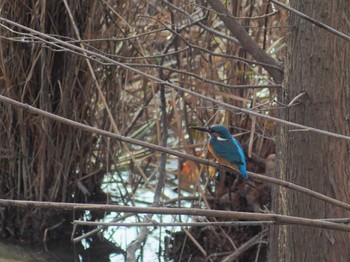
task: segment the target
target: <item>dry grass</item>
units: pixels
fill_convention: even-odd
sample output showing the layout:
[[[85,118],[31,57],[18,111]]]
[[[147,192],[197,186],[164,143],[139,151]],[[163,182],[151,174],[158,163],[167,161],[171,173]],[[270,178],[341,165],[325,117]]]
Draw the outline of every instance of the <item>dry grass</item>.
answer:
[[[71,1],[69,8],[80,35],[84,48],[103,53],[120,62],[127,63],[155,76],[159,76],[159,66],[168,67],[163,72],[165,79],[197,92],[231,104],[274,114],[271,102],[276,97],[276,89],[230,88],[239,85],[270,85],[271,80],[263,68],[234,59],[238,56],[249,60],[253,58],[232,41],[211,33],[199,25],[184,26],[191,22],[183,15],[156,1],[103,1]],[[67,118],[158,144],[161,140],[159,89],[158,84],[125,69],[114,66],[102,65],[96,61],[90,61],[93,72],[89,68],[85,58],[69,52],[58,51],[51,47],[45,46],[37,39],[1,27],[0,58],[0,90],[1,94]],[[2,173],[0,184],[0,198],[66,202],[107,201],[107,196],[100,191],[103,175],[113,172],[119,174],[123,170],[129,172],[129,180],[119,184],[123,191],[126,182],[130,183],[134,192],[140,186],[141,176],[152,176],[146,167],[156,167],[159,163],[159,155],[136,147],[126,146],[102,137],[98,137],[0,103],[1,116],[0,137],[0,169]],[[168,146],[181,148],[190,153],[197,154],[191,144],[196,143],[203,144],[203,138],[187,130],[187,126],[220,123],[230,126],[252,159],[249,165],[250,171],[263,172],[261,164],[266,157],[274,151],[274,123],[229,111],[215,105],[166,88],[168,129],[171,138]],[[0,7],[2,16],[44,33],[58,35],[67,40],[77,39],[72,22],[62,1],[32,2],[3,1]],[[241,20],[254,39],[277,58],[283,58],[283,42],[285,13],[280,13],[265,18]],[[40,232],[58,222],[64,217],[54,213],[35,210],[32,213],[10,208],[2,220],[8,229],[3,234],[31,238],[33,232]],[[228,7],[236,17],[257,17],[275,11],[267,8],[265,0],[251,4],[240,0],[241,6]],[[201,23],[226,35],[226,29],[216,14],[212,12]],[[179,0],[177,5],[190,14],[200,7]],[[131,192],[118,197],[127,205],[130,200]],[[198,168],[194,167],[195,177],[198,177]],[[17,232],[18,225],[22,225],[22,231]],[[179,175],[183,163],[179,161]],[[269,29],[264,31],[265,22]]]

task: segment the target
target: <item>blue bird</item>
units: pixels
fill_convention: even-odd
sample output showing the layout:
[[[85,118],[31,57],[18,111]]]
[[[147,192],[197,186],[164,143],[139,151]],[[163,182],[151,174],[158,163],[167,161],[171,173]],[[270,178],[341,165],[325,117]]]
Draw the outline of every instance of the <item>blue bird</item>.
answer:
[[[231,135],[229,131],[225,126],[221,125],[212,125],[208,127],[199,127],[191,126],[190,128],[209,133],[210,137],[209,147],[208,145],[209,150],[218,161],[221,164],[227,166],[236,170],[235,167],[239,167],[238,168],[241,174],[244,179],[248,179],[248,175],[246,169],[246,159],[242,148],[239,142]]]

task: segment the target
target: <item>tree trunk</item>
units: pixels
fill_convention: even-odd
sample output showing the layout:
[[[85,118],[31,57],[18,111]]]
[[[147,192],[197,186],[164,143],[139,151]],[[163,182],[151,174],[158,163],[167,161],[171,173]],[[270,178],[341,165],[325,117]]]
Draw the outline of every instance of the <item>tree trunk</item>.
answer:
[[[341,134],[350,135],[350,43],[311,23],[291,14],[290,20],[291,32],[287,39],[288,51],[285,67],[285,80],[282,101],[288,103],[298,94],[305,91],[307,93],[302,99],[301,104],[287,109],[283,112],[283,117],[290,121]],[[277,177],[298,184],[345,202],[350,202],[349,184],[350,180],[350,143],[344,140],[310,132],[297,130],[283,125],[279,129],[277,156]],[[320,229],[292,226],[283,226],[271,230],[270,239],[269,261],[350,261],[350,238],[348,233]],[[312,218],[349,217],[349,212],[302,194],[283,189],[277,189],[273,196],[273,211],[277,213]],[[328,1],[311,1],[291,0],[290,5],[294,8],[345,33],[350,32],[350,6],[348,0]]]

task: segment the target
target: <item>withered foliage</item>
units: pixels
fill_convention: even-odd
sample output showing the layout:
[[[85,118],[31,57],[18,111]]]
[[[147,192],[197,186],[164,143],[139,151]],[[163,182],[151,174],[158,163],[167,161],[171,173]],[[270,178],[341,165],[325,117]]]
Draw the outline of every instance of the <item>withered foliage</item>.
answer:
[[[274,114],[276,108],[273,104],[278,88],[237,88],[237,85],[269,85],[274,83],[264,69],[255,65],[252,56],[231,36],[216,13],[204,2],[173,1],[174,6],[169,6],[163,1],[82,1],[72,1],[66,6],[63,1],[1,1],[0,16],[97,53],[103,54],[124,64],[178,85],[224,102],[265,113]],[[93,126],[154,143],[160,144],[161,132],[160,116],[159,84],[122,67],[100,63],[95,59],[87,60],[84,56],[45,43],[41,38],[18,29],[0,26],[0,91],[3,95],[58,115]],[[143,185],[140,175],[142,171],[148,176],[153,172],[147,167],[158,167],[159,155],[146,149],[122,145],[117,141],[93,135],[8,105],[1,103],[0,150],[0,198],[68,202],[106,202],[108,197],[101,190],[103,175],[128,170],[129,181],[120,179],[116,190],[118,204],[131,204],[133,192]],[[204,146],[205,137],[188,130],[186,126],[220,123],[230,126],[249,158],[248,170],[256,172],[265,172],[264,159],[274,151],[275,123],[221,108],[210,102],[166,88],[167,113],[170,147],[176,147],[188,153],[206,157]],[[227,9],[237,17],[255,41],[276,59],[283,58],[285,13],[264,1],[236,1],[234,5],[228,4]],[[41,238],[44,230],[66,219],[68,229],[72,214],[42,210],[23,210],[16,208],[5,208],[1,217],[2,235],[31,240]],[[268,198],[261,199],[267,189],[263,185],[258,186],[259,207],[249,200],[246,186],[240,184],[233,187],[219,180],[218,185],[207,188],[207,194],[216,196],[216,201],[211,208],[234,209],[235,204],[221,200],[231,190],[229,201],[239,197],[238,209],[258,212],[259,208],[268,203]],[[182,179],[188,188],[206,174],[195,164],[185,163],[179,159],[177,176],[191,176]],[[226,235],[238,246],[260,231],[255,228],[238,228]],[[50,233],[50,238],[60,238],[67,228],[61,226]],[[212,234],[209,243],[218,243],[214,237],[222,238],[221,234]],[[210,244],[208,254],[216,248]],[[125,189],[128,182],[132,192]],[[243,62],[237,56],[251,61]],[[189,253],[194,249],[183,249]],[[194,237],[202,235],[193,232]],[[216,174],[213,170],[207,173]]]
[[[84,202],[86,197],[77,186],[77,181],[81,181],[91,194],[88,198],[100,193],[101,178],[108,168],[106,160],[108,153],[105,139],[52,121],[5,104],[0,104],[1,110],[0,147],[1,153],[0,161],[1,173],[1,198],[67,202]],[[100,102],[94,80],[83,57],[46,46],[41,42],[25,32],[13,32],[1,26],[1,94],[44,110],[73,120],[109,130],[110,126],[105,110]],[[39,1],[25,2],[2,1],[1,16],[44,33],[57,36],[68,41],[76,38],[72,24],[62,1],[50,1],[45,4]],[[5,209],[2,219],[2,234],[29,239],[42,236],[43,230],[56,224],[65,218],[64,212],[57,212],[37,210],[23,210],[16,208]],[[73,1],[70,6],[82,38],[87,39],[116,34],[117,29],[108,16],[105,7],[97,2]],[[125,72],[114,67],[101,67],[92,61],[96,76],[106,95],[108,105],[118,120],[125,109],[120,99],[120,83],[117,79],[122,78]],[[95,48],[114,53],[116,43],[112,41],[107,44],[100,42],[91,43]],[[71,214],[68,214],[67,222],[72,219]],[[119,146],[114,142],[114,148]]]

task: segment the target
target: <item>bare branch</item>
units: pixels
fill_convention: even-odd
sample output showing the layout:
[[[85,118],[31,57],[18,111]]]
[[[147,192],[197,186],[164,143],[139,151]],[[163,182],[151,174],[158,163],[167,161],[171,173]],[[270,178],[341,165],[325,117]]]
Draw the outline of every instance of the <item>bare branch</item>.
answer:
[[[253,115],[283,124],[299,128],[308,130],[308,131],[343,139],[350,141],[350,136],[343,135],[323,130],[318,129],[295,123],[274,117],[264,114],[259,113],[248,109],[238,107],[227,103],[221,102],[214,98],[199,94],[193,91],[179,86],[169,82],[165,82],[158,78],[154,76],[136,69],[97,53],[87,50],[83,50],[82,48],[45,34],[4,18],[0,17],[0,21],[7,23],[20,28],[24,30],[28,31],[38,36],[48,39],[54,43],[51,43],[57,45],[59,44],[70,50],[77,51],[88,54],[92,59],[98,58],[103,61],[119,66],[143,76],[158,83],[162,83],[178,91],[190,94],[197,97],[221,106],[226,109],[229,109],[248,114]]]
[[[160,69],[167,70],[181,74],[182,74],[196,78],[203,82],[212,84],[223,87],[234,89],[238,89],[257,88],[280,88],[283,86],[280,84],[260,85],[232,85],[226,84],[222,82],[217,81],[206,78],[194,73],[184,70],[174,68],[170,67],[162,66],[154,64],[144,64],[130,63],[126,63],[126,65],[133,67],[137,67],[156,68]]]
[[[127,227],[131,227],[135,226],[139,227],[143,226],[152,227],[160,227],[175,226],[182,227],[205,226],[259,226],[269,224],[273,224],[273,221],[257,221],[259,222],[251,221],[234,221],[212,222],[190,222],[184,223],[178,222],[160,223],[156,221],[146,222],[131,223],[119,222],[105,222],[89,221],[85,221],[75,220],[71,223],[75,225],[88,226],[108,226]]]
[[[314,24],[332,33],[337,36],[342,38],[348,41],[350,41],[350,36],[335,29],[315,19],[308,16],[301,12],[294,9],[287,5],[276,0],[270,0],[270,1],[283,8],[291,12],[292,13],[297,15]]]
[[[224,6],[221,1],[213,0],[208,0],[209,5],[210,4],[214,11],[216,11],[226,26],[234,36],[238,39],[242,46],[244,48],[258,61],[264,63],[272,65],[278,66],[277,62],[270,56],[261,48],[259,46],[249,35],[241,24],[237,20]],[[281,71],[267,67],[264,68],[268,71],[277,84],[282,83],[283,79],[283,74]]]
[[[236,250],[232,254],[228,256],[224,259],[221,261],[226,262],[230,262],[234,261],[243,253],[253,246],[259,243],[259,240],[268,235],[268,231],[269,230],[265,229],[243,244]]]
[[[181,40],[185,42],[186,45],[194,49],[196,49],[205,52],[214,56],[216,56],[228,58],[235,59],[239,61],[244,62],[248,64],[252,64],[259,65],[265,68],[269,68],[277,70],[279,70],[282,74],[283,70],[279,65],[275,64],[271,64],[259,61],[259,60],[254,61],[238,56],[236,56],[225,54],[214,52],[200,46],[193,44],[187,40],[180,34],[174,30],[166,26],[165,24],[158,20],[152,17],[148,17],[151,19],[155,20],[163,26],[169,31],[180,38]]]
[[[74,225],[89,226],[103,226],[104,228],[108,226],[123,227],[132,227],[134,226],[139,227],[143,226],[152,227],[175,227],[173,226],[184,227],[219,226],[254,226],[269,225],[273,225],[276,223],[272,221],[227,221],[213,222],[209,221],[203,222],[158,222],[154,220],[147,222],[129,222],[131,223],[123,222],[110,222],[88,221],[75,220],[71,223]],[[327,221],[335,223],[350,223],[350,218],[339,218],[337,219],[318,219],[321,221]]]
[[[15,206],[25,208],[39,208],[73,210],[93,210],[119,212],[153,214],[182,215],[198,216],[217,217],[231,219],[261,221],[272,221],[277,224],[292,225],[297,225],[321,228],[341,231],[350,232],[350,226],[348,225],[335,223],[318,219],[311,219],[285,215],[269,214],[245,212],[214,210],[191,208],[175,208],[153,207],[144,207],[124,206],[105,204],[88,204],[66,203],[56,202],[34,201],[16,200],[0,199],[0,206]]]
[[[18,107],[54,120],[89,132],[109,137],[114,138],[121,141],[133,144],[152,149],[158,151],[163,152],[185,159],[194,161],[201,164],[212,166],[218,168],[225,168],[230,171],[230,169],[226,167],[219,165],[212,161],[190,155],[171,149],[141,141],[103,130],[93,127],[62,117],[56,115],[45,111],[14,100],[0,95],[0,101],[11,104]],[[289,182],[266,176],[260,175],[255,173],[249,172],[250,177],[256,179],[278,185],[304,193],[316,198],[332,204],[345,209],[350,210],[350,204],[340,201],[303,187]]]

